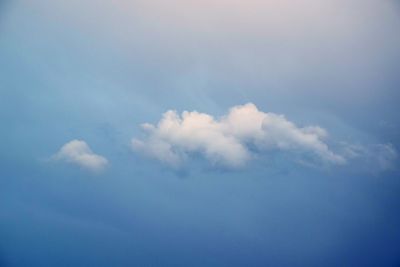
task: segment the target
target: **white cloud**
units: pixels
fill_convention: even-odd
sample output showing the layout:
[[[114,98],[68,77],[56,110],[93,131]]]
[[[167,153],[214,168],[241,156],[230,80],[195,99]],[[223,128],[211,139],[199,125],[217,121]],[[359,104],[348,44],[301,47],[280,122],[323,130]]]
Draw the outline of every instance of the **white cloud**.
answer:
[[[86,169],[97,172],[104,170],[108,164],[108,160],[102,156],[98,155],[93,152],[85,141],[77,140],[72,140],[61,147],[61,148],[53,157],[54,160],[64,161],[70,163],[75,164]]]
[[[259,152],[274,150],[310,154],[322,161],[334,164],[342,164],[346,162],[345,158],[332,152],[324,141],[327,136],[327,132],[318,126],[300,127],[289,121],[282,115],[262,112],[252,103],[231,108],[228,114],[220,119],[216,119],[212,116],[204,113],[184,111],[181,116],[175,111],[167,111],[157,125],[143,124],[142,127],[146,134],[145,140],[133,139],[132,143],[133,149],[174,167],[179,167],[190,155],[195,154],[201,155],[214,164],[220,164],[230,167],[240,167],[253,157],[249,147],[253,147]]]

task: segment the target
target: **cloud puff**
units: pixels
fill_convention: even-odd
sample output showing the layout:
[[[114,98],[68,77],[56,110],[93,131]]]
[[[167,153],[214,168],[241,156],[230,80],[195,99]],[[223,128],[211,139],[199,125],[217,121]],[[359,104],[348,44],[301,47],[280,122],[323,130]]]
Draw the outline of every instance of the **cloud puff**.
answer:
[[[257,152],[271,151],[276,150],[311,155],[324,162],[335,164],[342,164],[346,162],[345,158],[332,152],[324,141],[328,133],[323,129],[317,126],[299,127],[288,120],[282,115],[262,112],[252,103],[233,107],[226,116],[216,120],[213,116],[204,113],[184,111],[180,116],[174,110],[167,111],[157,125],[146,123],[141,126],[147,135],[144,140],[132,139],[132,145],[134,149],[171,166],[178,167],[191,155],[201,155],[214,164],[219,164],[231,167],[242,167]]]
[[[108,164],[108,160],[102,156],[98,155],[93,152],[85,141],[77,140],[72,140],[61,147],[61,148],[53,157],[53,159],[75,164],[86,169],[97,172],[104,170]]]

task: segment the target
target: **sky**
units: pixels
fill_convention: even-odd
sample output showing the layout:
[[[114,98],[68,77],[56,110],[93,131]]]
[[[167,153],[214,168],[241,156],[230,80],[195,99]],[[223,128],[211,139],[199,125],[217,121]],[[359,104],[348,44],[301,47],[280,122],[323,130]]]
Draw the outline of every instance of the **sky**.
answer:
[[[400,266],[400,172],[399,168],[400,134],[399,98],[400,94],[400,3],[395,0],[297,0],[240,1],[236,0],[114,0],[27,1],[17,0],[1,0],[0,5],[0,204],[0,266],[357,266]]]

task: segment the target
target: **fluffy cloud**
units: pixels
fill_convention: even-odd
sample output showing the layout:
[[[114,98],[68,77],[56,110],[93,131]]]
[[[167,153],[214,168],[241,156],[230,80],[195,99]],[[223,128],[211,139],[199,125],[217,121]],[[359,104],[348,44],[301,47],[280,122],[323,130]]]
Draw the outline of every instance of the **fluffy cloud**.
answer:
[[[146,134],[145,140],[133,139],[132,143],[133,149],[174,167],[178,167],[191,155],[201,155],[214,164],[219,164],[231,167],[241,167],[252,157],[254,153],[268,151],[285,151],[314,157],[321,161],[333,164],[342,164],[346,162],[345,158],[331,151],[324,141],[327,137],[327,131],[317,126],[299,127],[288,120],[282,115],[262,112],[253,104],[249,103],[231,108],[228,114],[220,119],[216,119],[212,116],[204,113],[184,111],[181,116],[175,111],[167,111],[157,125],[143,124],[142,128]]]
[[[75,164],[86,169],[97,172],[104,170],[108,164],[108,160],[102,156],[96,154],[91,150],[89,146],[85,141],[77,140],[72,140],[61,147],[61,148],[53,157],[53,159]]]

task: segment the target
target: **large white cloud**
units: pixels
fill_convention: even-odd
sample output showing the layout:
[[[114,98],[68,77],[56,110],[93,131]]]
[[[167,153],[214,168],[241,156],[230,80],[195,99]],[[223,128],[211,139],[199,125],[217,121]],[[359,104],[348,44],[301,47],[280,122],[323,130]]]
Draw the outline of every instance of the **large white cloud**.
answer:
[[[331,151],[323,140],[327,137],[327,131],[317,126],[299,127],[288,120],[282,115],[262,112],[252,103],[231,108],[228,114],[220,119],[216,119],[212,116],[204,113],[184,111],[181,116],[175,111],[167,111],[157,125],[143,124],[142,128],[147,134],[144,140],[132,139],[132,148],[149,156],[177,168],[191,155],[201,155],[214,164],[219,164],[231,167],[239,167],[243,165],[252,157],[254,153],[275,150],[288,152],[297,154],[310,155],[320,161],[335,164],[342,164],[346,162],[345,158]]]
[[[108,160],[104,157],[96,154],[92,151],[88,144],[84,141],[78,140],[72,140],[61,147],[61,148],[53,157],[54,160],[58,160],[63,161],[70,163],[75,164],[86,169],[97,172],[104,170],[108,164]]]

